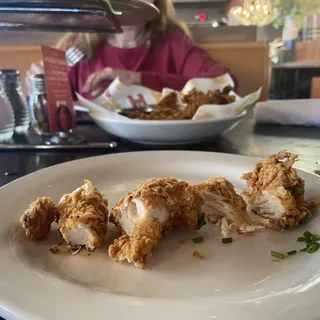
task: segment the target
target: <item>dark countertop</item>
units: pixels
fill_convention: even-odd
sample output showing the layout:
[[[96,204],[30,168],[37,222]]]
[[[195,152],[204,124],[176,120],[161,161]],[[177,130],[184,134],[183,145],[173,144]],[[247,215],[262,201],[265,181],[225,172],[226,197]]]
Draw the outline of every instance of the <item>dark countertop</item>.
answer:
[[[199,144],[189,146],[163,147],[156,147],[139,145],[114,139],[93,124],[83,124],[78,126],[78,132],[87,137],[89,141],[101,142],[112,141],[117,141],[118,145],[117,149],[100,149],[88,150],[42,151],[4,150],[0,150],[0,186],[7,184],[15,179],[27,174],[56,164],[87,157],[117,152],[125,152],[149,150],[194,150],[238,154],[259,157],[265,157],[280,150],[285,148],[292,152],[300,154],[300,160],[297,166],[305,170],[314,171],[320,170],[320,166],[316,163],[320,158],[320,128],[314,128],[271,125],[262,125],[254,126],[252,119],[247,119],[242,122],[234,129],[223,136],[219,137],[214,140]]]

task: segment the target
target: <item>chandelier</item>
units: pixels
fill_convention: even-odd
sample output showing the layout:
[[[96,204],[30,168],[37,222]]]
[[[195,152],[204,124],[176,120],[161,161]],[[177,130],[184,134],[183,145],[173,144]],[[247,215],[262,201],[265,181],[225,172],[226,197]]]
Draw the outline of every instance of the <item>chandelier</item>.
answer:
[[[277,9],[272,6],[271,0],[244,0],[243,5],[239,5],[231,9],[232,14],[241,24],[249,26],[250,25],[260,26],[264,26],[269,24],[273,22],[277,17],[278,13]]]

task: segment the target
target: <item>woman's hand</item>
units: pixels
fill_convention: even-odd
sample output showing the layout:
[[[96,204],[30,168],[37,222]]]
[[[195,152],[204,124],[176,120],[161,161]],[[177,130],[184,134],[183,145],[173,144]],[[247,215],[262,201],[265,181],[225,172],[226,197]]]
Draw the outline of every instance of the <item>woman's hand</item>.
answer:
[[[83,91],[91,93],[92,96],[97,96],[101,91],[107,88],[101,88],[102,83],[107,81],[111,81],[118,77],[123,84],[130,85],[137,85],[141,83],[141,74],[138,72],[136,72],[125,70],[109,68],[105,68],[104,70],[94,73],[88,78],[85,85]]]
[[[27,71],[25,81],[27,87],[30,94],[31,89],[31,85],[30,80],[34,75],[40,74],[44,74],[44,66],[43,61],[40,61],[40,62],[36,64],[36,63],[31,64],[30,69]]]

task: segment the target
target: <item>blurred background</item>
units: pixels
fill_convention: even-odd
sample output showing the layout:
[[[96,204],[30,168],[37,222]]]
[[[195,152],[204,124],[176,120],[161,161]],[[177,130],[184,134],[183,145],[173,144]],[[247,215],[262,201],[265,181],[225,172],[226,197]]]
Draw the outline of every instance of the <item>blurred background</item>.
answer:
[[[320,94],[320,44],[319,34],[320,22],[319,14],[320,0],[177,0],[173,0],[178,17],[186,22],[191,30],[196,43],[211,53],[214,57],[234,70],[240,81],[240,94],[245,94],[251,92],[261,85],[264,89],[261,100],[274,99],[283,99],[318,98]],[[58,33],[3,31],[0,35],[0,68],[9,68],[20,69],[23,77],[31,62],[40,59],[40,44],[54,45],[62,35]]]

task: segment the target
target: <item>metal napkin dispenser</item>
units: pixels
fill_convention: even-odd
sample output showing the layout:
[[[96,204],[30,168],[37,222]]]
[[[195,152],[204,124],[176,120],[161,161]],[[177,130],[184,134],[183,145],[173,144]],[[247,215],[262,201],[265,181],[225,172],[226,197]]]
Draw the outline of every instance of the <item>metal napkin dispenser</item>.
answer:
[[[106,0],[28,0],[22,1],[18,0],[0,0],[0,30],[28,30],[58,32],[86,32],[109,33],[122,33],[121,25],[134,25],[143,22],[148,22],[143,19],[151,20],[157,17],[159,11],[154,5],[142,0],[115,0],[110,3]]]

